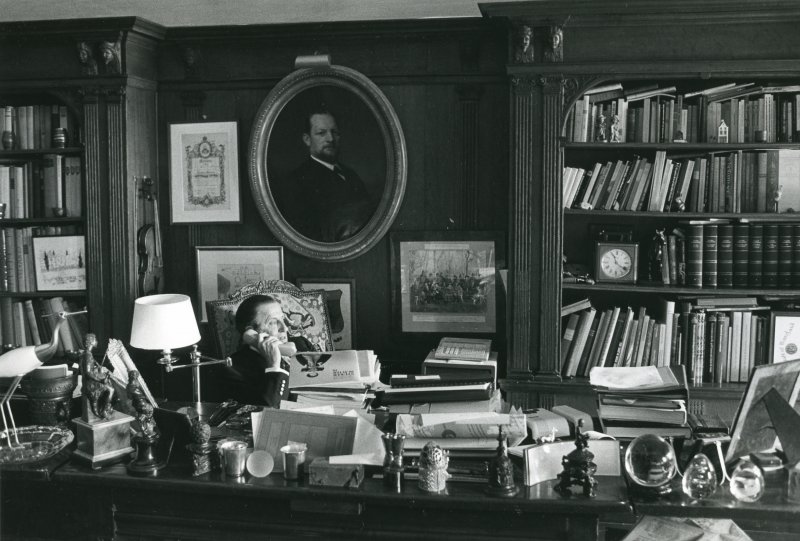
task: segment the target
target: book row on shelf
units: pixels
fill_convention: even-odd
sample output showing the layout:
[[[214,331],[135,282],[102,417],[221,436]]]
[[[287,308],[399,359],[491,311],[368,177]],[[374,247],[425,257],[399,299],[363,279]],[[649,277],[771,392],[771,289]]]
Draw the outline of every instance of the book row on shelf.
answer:
[[[692,157],[669,158],[664,150],[656,151],[654,159],[637,156],[633,159],[599,162],[588,168],[566,166],[563,171],[563,207],[590,210],[652,211],[657,212],[717,212],[780,213],[800,210],[800,149],[767,149],[762,150],[702,153]]]
[[[657,313],[649,312],[645,306],[637,308],[616,306],[600,310],[592,306],[565,316],[561,346],[562,377],[588,377],[593,367],[685,366],[692,384],[747,382],[752,367],[768,363],[769,307],[759,305],[754,297],[738,298],[705,298],[677,301],[660,299]]]
[[[574,105],[568,121],[567,132],[573,142],[650,143],[682,142],[697,143],[768,143],[797,141],[800,122],[800,85],[763,86],[752,83],[727,83],[696,91],[679,92],[676,86],[660,87],[656,84],[625,88],[620,82],[588,90]]]
[[[55,316],[62,311],[73,312],[83,310],[83,306],[74,299],[55,296],[51,298],[40,298],[17,300],[10,298],[0,298],[0,343],[4,348],[37,345],[49,342],[56,322]],[[88,319],[86,314],[77,314],[67,318],[68,325],[63,327],[59,335],[59,352],[76,351],[82,347],[84,337],[88,331]]]
[[[80,217],[83,213],[83,202],[81,160],[79,156],[64,156],[53,154],[45,154],[41,160],[29,161],[22,163],[0,164],[0,203],[6,203],[5,217],[12,218]]]
[[[66,236],[78,234],[81,228],[77,225],[49,226],[12,227],[0,228],[0,291],[17,292],[32,292],[37,290],[36,277],[36,260],[35,239],[47,236]],[[42,266],[47,267],[46,262],[42,261]]]
[[[65,105],[22,105],[20,106],[0,106],[0,132],[11,132],[14,136],[13,149],[5,146],[5,150],[44,150],[59,147],[69,146],[77,142],[74,119]],[[64,139],[54,144],[54,134],[57,127],[63,130]]]

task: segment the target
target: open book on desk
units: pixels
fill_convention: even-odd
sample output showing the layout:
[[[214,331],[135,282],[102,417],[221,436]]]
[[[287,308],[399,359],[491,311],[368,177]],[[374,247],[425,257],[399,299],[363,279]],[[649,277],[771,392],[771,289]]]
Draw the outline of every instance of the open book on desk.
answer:
[[[300,352],[289,358],[290,369],[289,384],[289,389],[293,391],[314,389],[319,390],[326,388],[340,390],[358,390],[364,388],[364,383],[362,383],[358,352],[354,350],[340,350],[342,351],[319,352]]]

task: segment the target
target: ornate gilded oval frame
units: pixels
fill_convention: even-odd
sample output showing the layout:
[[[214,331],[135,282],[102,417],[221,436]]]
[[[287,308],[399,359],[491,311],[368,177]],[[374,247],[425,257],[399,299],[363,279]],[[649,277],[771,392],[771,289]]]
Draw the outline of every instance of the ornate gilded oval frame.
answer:
[[[404,135],[393,107],[377,86],[361,73],[346,67],[328,64],[322,66],[299,68],[279,82],[262,103],[257,114],[252,131],[249,150],[249,171],[251,190],[260,215],[270,230],[288,249],[310,258],[325,261],[343,261],[355,258],[372,248],[386,233],[396,217],[402,202],[406,185],[407,157]],[[370,113],[383,140],[382,148],[385,156],[376,162],[386,161],[383,189],[372,216],[363,227],[351,237],[335,242],[325,242],[309,238],[298,232],[280,211],[271,185],[279,180],[270,176],[269,151],[271,144],[282,145],[284,141],[278,140],[275,131],[276,125],[285,109],[303,92],[319,87],[323,90],[333,89],[346,95],[351,94],[357,103],[363,102],[364,110]],[[298,196],[298,204],[302,204],[302,198]]]

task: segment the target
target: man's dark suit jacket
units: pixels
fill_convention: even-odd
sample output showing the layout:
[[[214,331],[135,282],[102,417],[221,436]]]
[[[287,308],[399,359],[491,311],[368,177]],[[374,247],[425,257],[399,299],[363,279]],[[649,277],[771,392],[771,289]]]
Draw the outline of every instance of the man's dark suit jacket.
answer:
[[[303,164],[292,172],[277,199],[279,209],[292,227],[300,233],[313,240],[328,242],[343,240],[352,236],[366,224],[375,208],[361,179],[354,170],[339,164],[343,177],[309,157]]]
[[[248,345],[244,343],[240,349],[231,356],[232,364],[225,372],[226,396],[234,399],[241,403],[255,405],[264,405],[274,408],[279,408],[281,400],[285,400],[289,398],[288,379],[289,366],[285,360],[281,360],[281,367],[287,372],[273,371],[264,373],[268,365],[266,360]],[[294,343],[298,351],[312,351],[313,347],[309,341],[302,337],[293,337],[289,340]]]

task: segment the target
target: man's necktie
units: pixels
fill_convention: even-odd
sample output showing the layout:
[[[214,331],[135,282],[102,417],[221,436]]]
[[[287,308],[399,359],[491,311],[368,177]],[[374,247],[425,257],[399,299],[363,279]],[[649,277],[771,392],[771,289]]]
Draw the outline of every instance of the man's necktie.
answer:
[[[346,180],[345,174],[344,173],[342,169],[339,165],[334,165],[333,170],[342,180]]]

